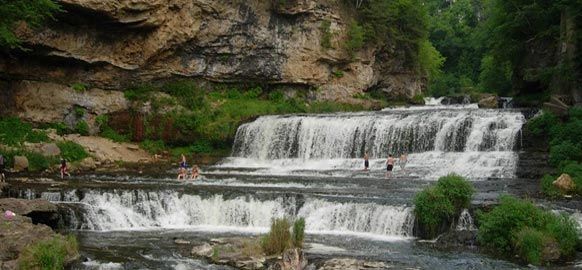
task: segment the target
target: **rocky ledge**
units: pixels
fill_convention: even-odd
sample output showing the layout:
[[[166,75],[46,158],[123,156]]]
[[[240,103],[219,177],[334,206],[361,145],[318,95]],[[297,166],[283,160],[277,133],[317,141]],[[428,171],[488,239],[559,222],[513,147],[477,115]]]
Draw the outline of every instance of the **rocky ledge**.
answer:
[[[65,238],[54,232],[51,228],[54,223],[57,216],[57,207],[46,200],[26,200],[7,198],[5,199],[0,199],[0,210],[3,214],[7,210],[14,212],[16,214],[13,218],[9,219],[3,216],[1,217],[0,228],[0,259],[0,269],[17,269],[19,260],[21,258],[22,252],[28,246],[44,240],[55,238]],[[65,258],[69,263],[77,259],[78,254],[71,254]]]

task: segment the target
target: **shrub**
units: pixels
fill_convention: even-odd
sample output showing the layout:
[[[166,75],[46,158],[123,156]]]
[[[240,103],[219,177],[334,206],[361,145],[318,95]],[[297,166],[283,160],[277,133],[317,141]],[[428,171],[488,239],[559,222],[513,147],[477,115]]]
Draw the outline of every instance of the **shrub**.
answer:
[[[582,139],[582,119],[576,119],[571,117],[566,123],[560,124],[556,124],[551,127],[550,131],[551,139],[550,144],[553,145],[560,143],[560,142],[569,141],[573,143],[579,143]]]
[[[147,99],[152,91],[156,91],[154,87],[150,85],[140,85],[138,86],[134,86],[129,88],[124,91],[124,94],[125,98],[131,101],[143,101]]]
[[[479,213],[478,218],[479,227],[478,236],[478,241],[484,246],[500,253],[514,252],[519,254],[530,263],[538,263],[542,262],[536,256],[543,248],[535,245],[545,245],[549,240],[540,241],[537,233],[526,229],[529,228],[539,231],[543,235],[548,236],[556,240],[560,251],[560,257],[572,257],[575,253],[575,248],[578,241],[578,230],[574,221],[564,215],[556,215],[548,211],[542,210],[534,206],[531,202],[508,196],[502,196],[499,205],[487,213]]]
[[[417,220],[427,231],[428,237],[433,238],[438,233],[439,227],[442,223],[450,218],[455,214],[455,210],[453,205],[440,188],[434,186],[425,189],[416,195],[414,201]]]
[[[74,142],[70,141],[61,141],[63,142],[58,142],[57,145],[61,151],[61,156],[67,160],[72,161],[78,161],[83,159],[89,156],[89,155],[84,148],[80,145]]]
[[[556,239],[560,248],[560,253],[567,257],[575,254],[577,242],[579,241],[578,236],[577,224],[569,217],[564,214],[560,215],[556,215],[550,212],[545,213],[545,231],[554,238]]]
[[[47,169],[53,164],[57,163],[54,159],[47,157],[46,157],[39,153],[33,152],[24,152],[24,154],[27,158],[29,163],[29,171],[39,171]]]
[[[412,99],[411,102],[414,104],[420,105],[424,105],[425,104],[424,97],[422,94],[417,94],[419,95],[415,95]]]
[[[271,228],[268,234],[261,239],[261,244],[264,251],[266,255],[275,255],[282,254],[287,248],[291,247],[291,235],[289,230],[290,226],[289,219],[283,218],[281,219],[274,219],[271,224]]]
[[[3,144],[11,146],[15,146],[20,144],[24,142],[31,142],[35,143],[40,142],[44,142],[48,141],[48,137],[45,132],[41,131],[34,131],[29,123],[24,123],[19,119],[15,117],[10,117],[8,118],[0,119],[0,144]]]
[[[85,115],[86,111],[86,109],[82,107],[75,107],[74,111],[75,115],[77,118],[81,118]]]
[[[471,198],[474,192],[472,185],[464,177],[454,174],[450,174],[446,176],[440,177],[437,183],[437,187],[442,191],[445,196],[452,204],[456,212],[459,212],[461,209],[466,208],[470,205]]]
[[[212,146],[208,141],[204,140],[198,140],[190,147],[190,151],[196,153],[210,153],[213,151],[213,147]]]
[[[364,31],[363,27],[359,25],[357,21],[352,21],[349,26],[347,34],[347,39],[345,45],[345,47],[350,57],[353,57],[357,51],[358,51],[363,47],[364,43]]]
[[[553,185],[553,181],[557,178],[551,175],[544,175],[544,176],[541,181],[541,189],[544,195],[551,198],[556,198],[561,196],[561,193],[559,189]]]
[[[540,211],[532,203],[509,196],[502,196],[500,199],[500,204],[488,213],[480,213],[478,216],[479,225],[478,240],[484,246],[500,252],[510,252],[512,249],[512,241],[514,234],[522,228],[526,227],[541,228]]]
[[[529,120],[526,125],[526,127],[533,135],[539,136],[545,134],[549,134],[549,133],[553,126],[559,123],[559,119],[553,114],[549,112],[544,111],[542,114]]]
[[[562,163],[572,160],[582,160],[582,150],[579,144],[577,145],[569,141],[565,141],[559,144],[551,146],[550,150],[549,163],[554,166],[558,166]]]
[[[89,135],[89,127],[87,123],[88,122],[83,121],[79,121],[75,126],[75,132],[76,132],[81,135],[85,136]]]
[[[544,247],[550,242],[556,240],[544,235],[542,232],[532,228],[526,227],[517,233],[516,238],[516,249],[520,257],[530,263],[537,265],[541,265]]]
[[[284,98],[285,97],[282,91],[281,90],[277,90],[272,92],[269,94],[269,99],[272,101],[282,101]]]
[[[165,143],[161,140],[151,141],[153,140],[144,140],[141,144],[140,142],[140,147],[146,151],[151,154],[159,154],[165,150],[166,148]]]
[[[299,218],[294,222],[293,227],[292,235],[293,243],[294,247],[302,248],[305,234],[305,219],[303,218]]]
[[[78,254],[78,245],[74,236],[60,237],[56,236],[50,239],[41,241],[34,244],[27,246],[22,252],[18,260],[19,269],[27,270],[30,269],[48,269],[50,270],[65,269],[65,263],[79,255]]]
[[[130,140],[129,139],[126,135],[122,135],[117,132],[111,128],[107,126],[104,128],[103,128],[100,134],[102,137],[107,138],[115,142],[127,142]]]
[[[87,90],[89,86],[86,84],[77,82],[70,85],[71,88],[77,92],[83,92]]]
[[[256,87],[248,90],[244,93],[244,97],[248,99],[253,99],[257,98],[261,95],[263,91],[261,87]]]
[[[344,72],[340,70],[335,70],[337,71],[333,71],[332,74],[335,78],[342,78],[344,76]]]
[[[102,114],[103,115],[98,115],[95,119],[95,121],[100,128],[107,126],[108,126],[109,120],[109,119],[108,115]]]

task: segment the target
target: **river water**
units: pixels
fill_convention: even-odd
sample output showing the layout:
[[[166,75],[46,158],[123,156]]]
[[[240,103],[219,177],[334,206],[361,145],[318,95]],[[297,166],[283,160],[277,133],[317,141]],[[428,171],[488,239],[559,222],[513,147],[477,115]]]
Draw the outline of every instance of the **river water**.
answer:
[[[78,235],[82,252],[89,260],[75,267],[79,269],[230,269],[192,258],[173,241],[179,239],[200,242],[216,237],[236,235],[256,235],[267,231],[272,219],[277,217],[306,218],[308,258],[351,257],[383,261],[396,268],[431,269],[515,269],[517,265],[474,253],[437,251],[413,238],[414,216],[412,202],[415,193],[436,181],[439,177],[453,172],[468,177],[477,189],[473,204],[494,202],[500,194],[515,193],[524,186],[524,181],[516,177],[524,115],[517,109],[492,110],[478,109],[471,105],[455,107],[446,106],[387,109],[379,112],[267,116],[243,125],[238,129],[231,156],[212,166],[202,168],[202,178],[194,182],[176,182],[173,171],[166,172],[166,177],[87,175],[59,188],[22,187],[11,196],[29,198],[42,197],[57,203],[66,211],[68,231]],[[385,162],[388,154],[398,155],[408,153],[408,162],[404,168],[397,164],[391,177],[385,177]],[[458,230],[474,230],[470,213],[465,211],[457,226]],[[363,156],[366,151],[370,157],[370,171],[363,171]]]

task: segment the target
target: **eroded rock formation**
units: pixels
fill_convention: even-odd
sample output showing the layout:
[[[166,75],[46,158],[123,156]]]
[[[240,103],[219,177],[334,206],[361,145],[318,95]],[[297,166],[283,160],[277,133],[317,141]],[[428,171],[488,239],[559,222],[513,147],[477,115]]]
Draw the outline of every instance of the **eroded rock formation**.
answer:
[[[49,82],[67,85],[81,81],[97,88],[119,90],[133,84],[182,77],[190,77],[213,82],[234,82],[295,85],[300,87],[318,89],[316,98],[347,101],[355,94],[375,87],[394,96],[411,97],[420,93],[423,83],[415,73],[405,67],[404,55],[393,48],[364,48],[352,58],[344,49],[347,26],[352,19],[351,12],[336,1],[289,0],[282,4],[277,1],[152,0],[60,0],[64,11],[55,16],[56,20],[45,28],[32,30],[25,26],[19,27],[18,33],[30,51],[14,51],[0,57],[0,78]],[[331,48],[325,49],[321,44],[322,22],[330,22]],[[334,76],[340,70],[344,76]]]

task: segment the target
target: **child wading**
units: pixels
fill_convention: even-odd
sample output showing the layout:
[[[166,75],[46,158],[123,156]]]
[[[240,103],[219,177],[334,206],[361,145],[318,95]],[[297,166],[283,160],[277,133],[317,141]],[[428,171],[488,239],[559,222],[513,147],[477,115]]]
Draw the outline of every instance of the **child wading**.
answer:
[[[394,164],[394,159],[392,155],[393,154],[389,154],[389,155],[386,162],[387,167],[386,178],[391,177]]]
[[[67,170],[67,163],[65,159],[63,158],[61,158],[61,162],[60,169],[61,179],[64,179],[65,174],[66,175],[70,177],[70,175]]]

